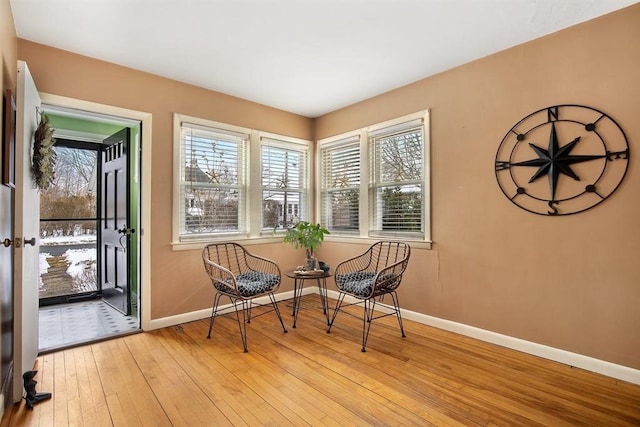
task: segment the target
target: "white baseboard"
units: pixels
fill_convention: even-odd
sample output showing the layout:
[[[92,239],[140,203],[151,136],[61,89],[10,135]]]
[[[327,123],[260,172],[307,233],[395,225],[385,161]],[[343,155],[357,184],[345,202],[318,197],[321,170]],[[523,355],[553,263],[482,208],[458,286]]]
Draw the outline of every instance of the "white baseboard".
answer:
[[[624,366],[540,344],[455,322],[403,309],[400,311],[405,319],[477,339],[526,353],[621,380],[640,385],[640,370]],[[211,308],[194,312],[152,320],[150,323],[151,329],[155,329],[172,326],[209,317],[211,313]],[[277,301],[287,300],[293,298],[293,290],[276,294]],[[303,288],[303,294],[319,293],[317,287]],[[328,296],[337,300],[338,295],[337,291],[328,290]],[[263,304],[269,302],[268,297],[256,298],[256,302]],[[375,308],[388,313],[388,309],[382,304],[377,304]],[[346,297],[345,302],[356,302],[358,299]],[[231,309],[232,305],[228,304],[220,307]]]
[[[198,320],[211,317],[212,308],[207,308],[207,309],[191,312],[173,316],[151,320],[149,330],[152,330],[167,327]],[[285,300],[293,298],[293,290],[281,293],[275,294],[276,300],[279,301]],[[318,293],[317,287],[305,287],[303,290],[303,295],[314,293]],[[254,301],[259,304],[270,304],[269,298],[265,296],[265,297],[256,298]],[[219,306],[219,310],[232,310],[232,303]]]

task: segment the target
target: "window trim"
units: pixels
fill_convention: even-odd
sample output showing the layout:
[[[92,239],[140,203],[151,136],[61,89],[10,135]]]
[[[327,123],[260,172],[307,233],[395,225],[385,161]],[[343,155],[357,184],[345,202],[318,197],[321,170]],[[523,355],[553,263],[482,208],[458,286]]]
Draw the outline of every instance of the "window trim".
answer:
[[[368,243],[377,241],[384,238],[397,239],[401,238],[420,248],[431,249],[431,219],[430,152],[430,109],[399,117],[326,138],[318,140],[316,146],[316,170],[320,171],[322,167],[321,151],[350,138],[359,137],[360,143],[360,158],[361,166],[359,212],[359,219],[360,227],[357,236],[346,234],[332,234],[325,237],[325,240],[346,243]],[[391,233],[387,235],[371,235],[369,221],[369,186],[370,182],[369,169],[370,154],[369,149],[369,134],[378,132],[383,129],[407,123],[421,119],[423,130],[423,176],[421,182],[423,186],[423,211],[424,233],[418,240],[407,234],[403,235],[399,234],[395,236]],[[320,177],[317,176],[315,189],[316,193],[316,219],[321,217],[320,207],[321,197],[320,184]]]
[[[324,194],[324,189],[323,172],[325,169],[322,163],[325,157],[323,154],[323,150],[330,150],[341,147],[358,145],[359,159],[359,170],[362,174],[362,145],[361,147],[362,138],[360,132],[351,132],[343,134],[327,139],[321,147],[318,143],[316,159],[317,157],[316,168],[318,172],[317,177],[316,193],[317,191],[316,204],[317,208],[316,215],[317,222],[322,222],[322,213],[323,205],[322,198]],[[346,231],[343,233],[338,233],[341,235],[360,236],[360,229],[356,231]],[[361,197],[359,196],[358,207],[358,217],[360,222],[360,215],[362,211],[362,202]],[[359,195],[362,189],[362,175],[361,175],[358,190]],[[331,188],[325,191],[331,191]]]
[[[306,163],[305,167],[307,174],[307,178],[300,189],[302,194],[308,205],[306,208],[309,217],[307,220],[314,221],[313,217],[315,212],[314,205],[314,196],[313,192],[315,180],[314,177],[312,142],[290,137],[283,136],[265,132],[259,132],[258,137],[259,143],[257,144],[258,148],[258,170],[257,179],[253,180],[250,184],[256,184],[257,188],[252,194],[255,194],[260,211],[260,215],[254,215],[253,220],[257,217],[257,222],[256,229],[258,235],[262,236],[266,234],[271,235],[273,233],[262,229],[262,193],[263,189],[262,184],[262,147],[266,145],[291,150],[304,152],[306,156]],[[283,235],[285,231],[284,228],[276,231],[275,235]]]
[[[186,123],[197,126],[201,126],[205,129],[218,129],[224,131],[251,135],[251,130],[249,129],[175,113],[174,112],[173,171],[173,187],[172,202],[173,206],[172,213],[172,244],[188,244],[196,242],[225,239],[232,237],[241,239],[245,233],[241,232],[226,232],[195,235],[181,238],[180,209],[181,200],[180,199],[181,180],[179,171],[182,169],[182,149],[181,138],[182,124]],[[249,171],[246,171],[246,179],[249,179]],[[248,156],[246,147],[244,156]],[[248,203],[245,197],[245,203]],[[248,184],[246,187],[248,191]]]
[[[173,251],[201,249],[206,243],[224,240],[242,241],[243,245],[270,243],[278,241],[272,237],[271,233],[265,233],[261,228],[262,216],[261,151],[263,137],[272,141],[281,142],[283,147],[289,147],[295,144],[298,148],[302,146],[307,153],[307,168],[309,176],[304,190],[309,204],[308,208],[309,216],[313,217],[315,211],[313,190],[315,185],[314,172],[314,158],[313,141],[281,135],[195,117],[178,113],[173,113],[173,166],[172,179],[173,183],[172,204],[172,238],[171,245]],[[186,239],[181,239],[180,232],[180,201],[181,139],[181,129],[183,123],[214,129],[245,134],[249,135],[248,146],[245,152],[246,158],[246,189],[248,193],[245,199],[246,204],[245,219],[247,232],[237,232],[209,234],[197,234]],[[255,209],[259,214],[251,214]]]

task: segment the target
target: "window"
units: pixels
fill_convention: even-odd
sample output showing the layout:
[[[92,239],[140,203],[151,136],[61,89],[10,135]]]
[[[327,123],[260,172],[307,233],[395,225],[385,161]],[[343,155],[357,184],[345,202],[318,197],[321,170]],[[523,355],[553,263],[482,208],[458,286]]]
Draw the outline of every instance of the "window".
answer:
[[[288,228],[302,219],[308,219],[308,184],[309,180],[308,161],[308,146],[295,144],[268,138],[262,138],[261,143],[262,197],[262,230],[269,230]]]
[[[359,203],[360,181],[360,148],[359,137],[352,136],[327,145],[320,150],[321,163],[320,180],[320,222],[328,229],[333,232],[339,231],[355,233],[359,232]]]
[[[368,136],[369,142],[369,165],[370,169],[369,200],[369,229],[371,235],[381,235],[401,233],[418,237],[423,235],[423,130],[422,121],[412,121],[370,132]]]
[[[179,211],[180,235],[182,239],[195,235],[212,235],[226,233],[246,233],[245,211],[247,191],[246,168],[246,156],[249,134],[217,128],[210,128],[191,123],[183,122],[180,126],[180,180],[179,191],[181,203]]]
[[[310,211],[309,203],[311,187],[310,160],[309,151],[312,142],[181,115],[174,114],[174,207],[173,244],[186,243],[180,248],[191,249],[198,242],[220,239],[255,239],[265,235],[271,236],[273,230],[282,229],[300,220],[308,220]]]
[[[428,111],[407,116],[358,130],[347,135],[318,141],[320,165],[319,199],[319,214],[321,224],[330,230],[333,236],[376,238],[385,237],[421,241],[430,241],[429,219],[428,150]]]

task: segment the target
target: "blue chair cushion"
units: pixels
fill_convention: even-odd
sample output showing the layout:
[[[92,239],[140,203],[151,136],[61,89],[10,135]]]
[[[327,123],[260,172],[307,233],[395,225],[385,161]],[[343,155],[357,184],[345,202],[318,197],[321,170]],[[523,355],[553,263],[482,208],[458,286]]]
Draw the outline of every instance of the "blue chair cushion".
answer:
[[[372,294],[373,283],[377,272],[353,272],[351,273],[341,274],[336,276],[336,281],[342,291],[359,297],[366,297]],[[396,275],[392,273],[387,273],[380,276],[378,281],[379,287],[376,292],[376,295],[389,292],[394,289],[397,285]]]
[[[235,276],[239,294],[244,297],[249,297],[261,294],[269,291],[281,281],[279,276],[266,273],[256,272],[251,272],[245,273]],[[216,282],[215,286],[217,290],[226,293],[234,293],[231,284],[224,284],[220,282]]]
[[[354,296],[365,297],[370,295],[372,291],[373,283],[376,273],[374,272],[351,272],[353,273],[340,274],[336,276],[336,281],[340,289],[344,292],[354,295]]]

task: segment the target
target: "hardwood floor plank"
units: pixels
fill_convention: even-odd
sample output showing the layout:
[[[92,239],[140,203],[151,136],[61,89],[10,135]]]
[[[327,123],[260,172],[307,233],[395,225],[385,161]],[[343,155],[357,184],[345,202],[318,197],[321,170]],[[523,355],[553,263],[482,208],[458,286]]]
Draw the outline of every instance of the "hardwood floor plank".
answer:
[[[344,424],[347,420],[355,424],[361,424],[365,421],[346,412],[344,408],[333,402],[326,404],[320,400],[321,395],[317,396],[317,391],[313,389],[296,389],[291,391],[291,385],[287,384],[287,393],[290,398],[301,398],[311,402],[315,410],[310,417],[330,423],[341,419]],[[204,326],[198,329],[199,322],[195,322],[192,326],[196,326],[195,333],[193,328],[187,329],[188,333],[192,334],[194,342],[201,342],[203,346],[211,357],[221,360],[224,365],[226,363],[224,357],[218,350],[217,345],[207,340],[202,341],[204,330]],[[235,353],[230,356],[233,360],[239,353],[242,357],[241,349],[237,347]],[[283,335],[281,329],[277,328],[276,333]],[[301,408],[300,404],[295,404],[296,409]],[[250,351],[251,354],[260,353],[255,351]],[[318,411],[318,408],[323,408],[323,411]],[[256,325],[255,319],[251,324]],[[260,345],[255,343],[249,345]]]
[[[327,378],[331,378],[335,372],[325,371],[326,367],[322,361],[316,362],[312,368],[302,371],[298,360],[306,361],[315,359],[319,356],[317,345],[313,344],[307,354],[300,354],[301,346],[289,347],[292,352],[288,362],[284,362],[283,357],[285,353],[281,350],[288,347],[288,338],[283,338],[267,324],[261,331],[275,340],[282,340],[277,352],[273,352],[274,346],[268,345],[272,357],[279,357],[278,364],[287,367],[291,374],[321,390],[326,395],[335,400],[344,402],[349,409],[370,423],[380,418],[396,419],[396,423],[423,424],[442,421],[444,417],[449,424],[453,424],[454,420],[448,417],[433,416],[425,410],[420,418],[414,413],[405,410],[404,402],[395,406],[387,394],[383,393],[377,395],[371,394],[369,399],[358,399],[363,392],[366,396],[371,390],[361,388],[357,379],[350,378],[351,371],[344,375],[338,375],[335,380],[330,382],[335,386],[339,382],[340,389],[326,388]],[[323,332],[324,328],[316,329],[312,333],[330,340],[332,336],[328,336]],[[366,402],[371,399],[373,403],[371,407],[362,406],[362,401]],[[328,354],[333,353],[332,347],[325,347]],[[341,383],[340,379],[347,379]],[[265,354],[261,349],[260,354]],[[354,401],[350,400],[353,395]],[[373,413],[374,418],[370,419]],[[358,354],[362,353],[358,349]]]
[[[319,334],[317,332],[301,330],[306,340],[310,337],[317,337],[317,341],[310,340],[308,344],[303,346],[296,342],[295,351],[301,356],[315,359],[321,365],[334,371],[337,375],[351,379],[352,383],[378,394],[389,401],[388,405],[396,405],[394,410],[401,412],[407,408],[421,417],[423,422],[452,425],[461,422],[469,422],[466,416],[460,417],[454,414],[446,415],[441,406],[435,405],[422,399],[417,399],[405,393],[399,395],[398,390],[393,389],[393,382],[383,383],[370,377],[374,375],[378,377],[385,377],[388,370],[393,368],[392,364],[381,364],[376,360],[377,367],[364,366],[364,374],[354,367],[354,359],[367,357],[367,353],[360,352],[359,347],[352,347],[350,352],[335,352],[331,347],[331,341],[335,338],[325,333]],[[361,391],[353,386],[348,394],[358,396]],[[319,347],[324,347],[324,351],[318,351]],[[351,346],[351,341],[344,344]],[[280,345],[287,346],[285,341]],[[378,387],[371,387],[375,383]],[[380,366],[385,366],[381,371]],[[404,372],[400,378],[404,378]]]
[[[568,418],[565,420],[573,424],[586,416],[589,420],[599,416],[603,422],[613,422],[597,410],[613,402],[607,394],[584,393],[584,383],[574,386],[568,385],[566,381],[553,380],[561,375],[569,374],[574,375],[579,373],[569,367],[552,371],[536,368],[540,359],[489,344],[476,342],[476,349],[462,353],[463,345],[453,352],[439,355],[437,359],[446,360],[450,363],[442,374],[450,373],[451,361],[459,359],[458,369],[469,379],[470,385],[485,389],[491,386],[491,391],[503,397],[508,393],[510,399],[524,404],[529,412],[536,404],[547,414],[553,411],[554,406],[558,406],[554,416],[558,418]],[[477,345],[491,349],[491,354],[482,352],[477,354]],[[431,365],[423,360],[417,360],[416,366],[423,368]],[[509,369],[507,365],[515,360],[523,361],[517,367]],[[624,404],[624,399],[615,403],[619,405]],[[497,376],[491,373],[500,371],[501,375]],[[434,348],[428,352],[433,353],[439,351]],[[588,387],[595,392],[597,387]],[[598,377],[592,373],[590,377]]]
[[[106,405],[106,399],[100,383],[94,358],[91,350],[91,346],[85,346],[74,349],[75,365],[76,363],[78,387],[80,396],[81,415],[84,424],[92,426],[97,425],[100,421],[98,410],[102,405]]]
[[[320,324],[310,325],[309,331],[302,329],[300,330],[305,340],[309,340],[304,356],[318,358],[319,363],[331,367],[342,375],[350,375],[355,376],[356,381],[363,385],[367,385],[370,380],[379,385],[379,390],[385,390],[388,384],[393,384],[396,378],[402,379],[406,377],[406,372],[399,371],[397,377],[387,375],[396,369],[398,362],[404,363],[407,359],[398,360],[394,357],[381,363],[375,356],[371,365],[362,364],[363,372],[353,371],[353,367],[358,365],[372,355],[371,351],[364,353],[360,352],[361,330],[361,319],[349,318],[345,331],[352,337],[346,339],[338,333],[324,334],[313,331],[326,329],[326,325],[322,320]],[[422,398],[420,401],[414,402],[418,409],[425,407],[425,402]],[[334,351],[334,348],[344,347],[350,348],[346,351]],[[381,376],[387,376],[386,383],[376,380]],[[407,395],[397,402],[404,405],[408,404],[404,399]],[[437,406],[437,401],[435,407],[429,407],[430,412],[438,407],[440,411],[444,408]],[[327,350],[323,352],[316,351],[320,345]],[[396,325],[396,330],[397,340],[401,340],[399,332]],[[401,387],[404,380],[398,383]],[[381,371],[379,366],[385,366]],[[298,349],[305,348],[297,345]],[[373,377],[372,373],[377,373]]]
[[[36,385],[36,392],[41,393],[47,392],[51,394],[54,390],[54,355],[47,355],[42,358],[42,362],[39,366],[38,373],[35,379],[39,382]],[[54,426],[54,407],[53,394],[51,399],[44,400],[37,404],[42,408],[38,411],[40,414],[39,426]]]
[[[38,426],[39,415],[36,411],[28,409],[24,403],[24,401],[16,404],[10,408],[6,408],[0,425],[3,427],[24,426]]]
[[[317,395],[316,389],[305,388],[299,384],[291,384],[280,379],[276,379],[276,381],[281,384],[286,396],[280,398],[285,400],[284,405],[293,405],[294,410],[301,408],[300,403],[288,402],[286,400],[305,398],[310,400],[317,408],[325,408],[328,413],[305,414],[305,420],[314,419],[327,419],[328,422],[334,417],[341,420],[344,423],[363,424],[365,420],[354,415],[338,404],[330,401],[328,406],[322,399],[327,399],[321,394]],[[226,354],[217,352],[217,348],[213,342],[207,346],[210,355],[220,361],[234,372],[243,372],[245,369],[245,365],[237,366],[236,359],[246,356],[241,353],[241,348],[237,347],[235,353]],[[269,328],[273,329],[275,334],[282,336],[286,336],[279,327],[279,322],[277,327],[272,327],[274,320],[268,321],[267,322]],[[262,341],[265,338],[258,336],[258,341],[255,339],[250,342],[251,348],[263,346]],[[194,340],[198,340],[202,335],[202,329],[198,329],[194,336]],[[261,354],[263,350],[259,349],[254,351],[250,350],[250,355]],[[280,408],[283,403],[273,398],[275,404]],[[256,385],[251,379],[244,378],[246,383]],[[252,322],[252,327],[255,327],[259,322],[255,318]],[[284,378],[282,373],[278,373],[275,377]],[[291,414],[287,413],[288,418],[291,419]],[[273,344],[265,343],[266,347]],[[198,323],[192,324],[197,327]],[[267,372],[274,368],[270,367]]]
[[[242,381],[244,386],[252,390],[285,417],[291,423],[295,425],[316,420],[312,412],[306,407],[301,407],[292,402],[294,398],[289,392],[289,386],[282,376],[286,373],[276,366],[262,363],[253,358],[260,352],[242,353],[242,348],[236,345],[236,353],[227,352],[219,354],[211,353],[218,361]],[[233,322],[223,322],[228,319],[217,319],[222,321],[217,326],[221,331],[228,327],[228,331],[232,334]],[[249,345],[256,347],[265,338],[255,335]],[[252,329],[255,324],[265,318],[254,317],[251,324]],[[279,376],[278,387],[274,387],[272,379]],[[203,346],[208,344],[203,341]],[[212,345],[209,340],[208,346]],[[254,309],[256,314],[259,311]],[[282,334],[282,329],[278,332]]]
[[[528,397],[531,393],[531,389],[529,386],[529,390],[522,394],[515,396],[509,404],[511,408],[510,420],[512,421],[520,411],[519,406],[523,403],[525,404],[529,419],[523,422],[533,422],[536,418],[538,422],[545,423],[551,422],[550,420],[557,424],[562,422],[562,418],[569,418],[564,421],[570,424],[580,420],[580,417],[585,417],[585,412],[587,412],[587,417],[593,418],[598,417],[598,414],[594,412],[590,413],[587,411],[575,411],[575,413],[570,412],[573,416],[573,418],[567,416],[564,412],[567,408],[566,404],[559,413],[549,418],[547,415],[548,410],[553,406],[547,405],[542,405],[538,404],[539,409],[536,417],[533,416],[537,411],[530,409],[532,408],[531,403],[535,404],[540,402],[532,402]],[[503,366],[497,365],[489,369],[489,376],[486,376],[480,383],[475,385],[483,392],[477,396],[480,409],[484,408],[485,412],[487,408],[491,408],[491,398],[488,402],[484,395],[488,385],[493,384],[496,377],[495,374],[495,370],[499,369]],[[351,324],[343,331],[349,334],[355,342],[359,342],[361,338],[359,334],[361,331],[361,324],[359,320],[355,320],[347,316],[345,320]],[[395,348],[388,343],[384,343],[384,345],[375,349],[381,353],[385,354],[390,352],[394,355],[392,359],[401,359],[410,362],[413,356],[402,355],[398,356],[397,348]],[[391,334],[394,330],[398,334],[398,327],[395,319],[390,318],[379,320],[375,322],[386,322],[389,328],[390,334],[386,334],[390,337],[388,341],[393,341],[394,339]],[[518,372],[516,372],[513,377],[503,384],[506,390],[511,390],[507,385],[518,384],[518,379],[522,375]],[[468,339],[473,342],[478,343],[485,348],[489,348],[493,350],[500,347],[485,343],[478,342],[480,341]],[[424,360],[420,360],[414,363],[420,367],[427,367],[433,364]],[[462,360],[456,369],[460,370],[469,364],[469,360]],[[373,344],[377,339],[370,337],[368,348],[372,348],[379,344]],[[518,354],[522,354],[508,349],[502,349],[507,352],[506,360],[510,360],[508,356],[515,353]],[[476,358],[476,363],[486,359],[486,353]],[[391,360],[383,364],[389,368],[394,366],[393,360]],[[451,371],[451,362],[450,358],[443,359],[448,363],[447,370]],[[503,405],[498,412],[505,412],[509,409]],[[453,341],[457,341],[458,335],[447,333],[451,336],[449,338],[454,337]],[[529,359],[542,360],[529,355],[526,355]],[[606,418],[602,418],[603,422],[610,422],[613,420]],[[376,323],[371,328],[378,328],[380,324]],[[503,391],[501,391],[498,400],[502,399]],[[539,393],[539,396],[546,396],[546,393]],[[429,328],[423,325],[417,325],[423,328]],[[459,384],[459,374],[456,378]],[[637,388],[635,401],[637,402]],[[346,361],[343,365],[349,365]],[[548,360],[543,363],[549,364]],[[637,410],[636,408],[635,413],[637,418]],[[430,353],[425,351],[424,354],[428,354]],[[465,374],[465,379],[469,376]],[[470,409],[467,405],[466,410]],[[359,332],[356,334],[353,332],[355,331]],[[320,362],[326,364],[329,362]],[[438,378],[432,378],[432,381]],[[370,349],[367,354],[371,353]],[[507,384],[510,380],[512,383]],[[424,341],[428,342],[428,340],[420,340]],[[393,350],[385,350],[390,348]],[[424,352],[419,352],[417,353],[421,354]],[[474,392],[472,388],[470,392]],[[493,399],[494,403],[497,399]],[[521,402],[518,402],[518,397]],[[335,334],[333,331],[331,335]],[[308,336],[312,336],[310,333]],[[572,402],[570,399],[568,402]]]
[[[64,370],[64,392],[66,396],[66,405],[67,409],[66,414],[66,419],[70,425],[80,425],[82,419],[80,403],[80,395],[78,383],[78,379],[75,360],[73,349],[59,353],[63,356]],[[58,401],[58,396],[55,396],[56,402]]]
[[[135,381],[145,383],[144,379],[132,358],[126,347],[117,345],[121,341],[113,340],[92,348],[108,406],[114,425],[143,425],[139,409],[142,402],[146,407],[155,405],[156,410],[164,417],[164,413],[151,392],[143,387],[137,389],[134,397],[129,392],[133,387]],[[127,372],[127,376],[120,375],[121,370]]]
[[[54,353],[54,363],[53,367],[54,371],[54,386],[52,391],[53,395],[52,396],[54,406],[53,417],[53,424],[60,427],[70,425],[69,420],[67,398],[68,394],[67,381],[65,362],[65,353]]]
[[[268,418],[273,422],[286,423],[286,419],[276,410],[265,402],[260,396],[248,387],[225,367],[207,354],[206,344],[210,344],[211,340],[205,340],[204,346],[185,334],[182,328],[167,328],[158,332],[166,346],[167,350],[171,352],[185,370],[191,374],[193,378],[199,385],[202,391],[227,417],[235,425],[258,425],[260,421],[255,414],[246,410],[247,406],[258,408],[262,418]],[[198,340],[203,340],[205,335],[200,335]]]
[[[176,363],[174,358],[157,341],[153,334],[138,334],[131,336],[127,342],[128,346],[138,363],[155,395],[167,414],[172,424],[187,425],[230,425],[229,421],[217,407],[211,404],[201,392],[198,387],[184,370]],[[178,395],[181,399],[175,399]]]
[[[107,399],[107,404],[113,425],[124,426],[138,426],[142,425],[136,414],[127,413],[126,409],[130,403],[126,400],[122,403],[117,393],[107,394],[106,401]]]
[[[118,369],[118,373],[116,374],[117,394],[122,402],[128,402],[127,407],[136,412],[137,416],[144,425],[157,426],[167,426],[171,425],[168,417],[150,386],[144,373],[140,368],[129,348],[126,339],[108,341],[113,352],[114,360]],[[126,373],[123,378],[122,372]]]

